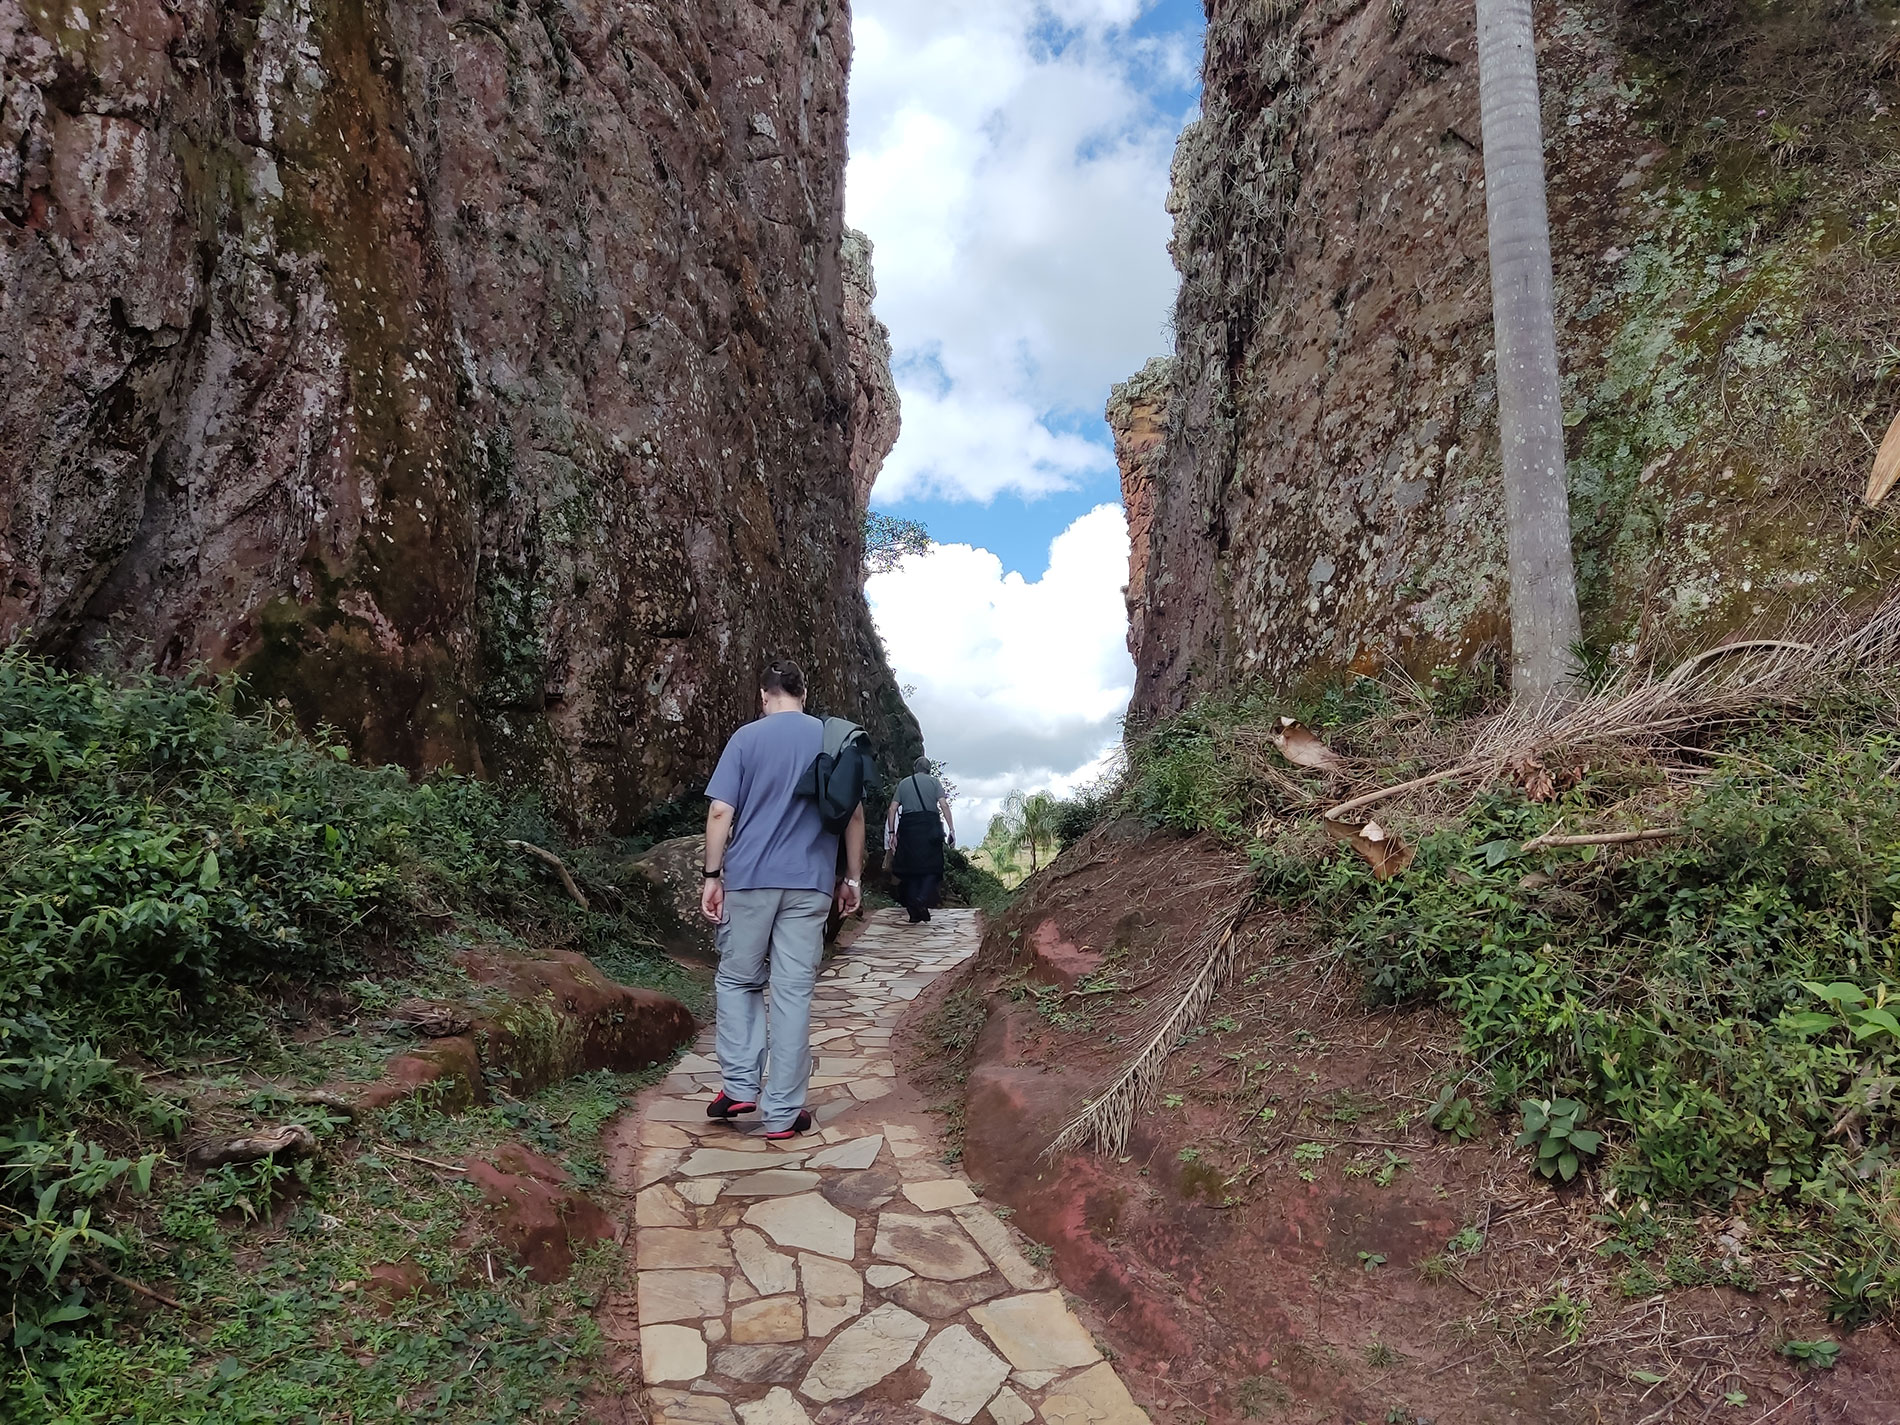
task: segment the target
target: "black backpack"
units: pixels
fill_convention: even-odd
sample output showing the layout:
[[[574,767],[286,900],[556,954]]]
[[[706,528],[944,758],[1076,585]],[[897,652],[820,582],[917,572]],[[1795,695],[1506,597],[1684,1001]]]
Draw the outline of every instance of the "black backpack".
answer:
[[[874,771],[868,736],[862,728],[842,718],[824,718],[822,749],[798,783],[797,795],[815,800],[823,828],[830,833],[840,833],[847,827],[860,804]]]

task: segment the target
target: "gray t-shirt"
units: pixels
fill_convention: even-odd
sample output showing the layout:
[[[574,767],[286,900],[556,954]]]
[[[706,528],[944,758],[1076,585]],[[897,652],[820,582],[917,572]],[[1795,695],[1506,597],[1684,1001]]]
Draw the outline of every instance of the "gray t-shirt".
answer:
[[[941,782],[931,774],[915,774],[900,780],[896,795],[896,800],[902,812],[936,812],[944,794]]]
[[[799,711],[770,714],[739,729],[727,743],[706,790],[706,796],[735,808],[734,826],[724,860],[727,890],[813,890],[829,894],[834,890],[839,837],[824,831],[815,800],[796,795],[796,786],[823,747],[823,722]]]

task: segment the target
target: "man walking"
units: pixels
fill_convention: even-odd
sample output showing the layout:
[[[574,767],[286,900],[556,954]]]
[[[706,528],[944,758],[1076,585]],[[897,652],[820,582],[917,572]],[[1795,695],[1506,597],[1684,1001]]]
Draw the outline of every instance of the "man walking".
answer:
[[[843,913],[855,912],[860,900],[865,828],[861,802],[843,833],[848,877],[837,885],[838,834],[825,831],[817,801],[798,794],[798,785],[823,748],[823,722],[805,713],[806,676],[794,662],[776,661],[766,670],[760,691],[764,716],[738,730],[727,743],[706,791],[711,801],[707,822],[702,913],[717,924],[716,1043],[724,1083],[706,1115],[719,1120],[758,1110],[769,1139],[786,1139],[810,1130],[813,1121],[804,1104],[809,1076],[811,999],[835,885]],[[770,982],[769,1035],[764,992]]]
[[[945,869],[944,849],[947,829],[949,844],[954,846],[954,829],[949,800],[939,779],[932,773],[930,759],[920,756],[915,760],[913,772],[899,783],[891,802],[886,829],[886,845],[893,849],[889,868],[899,885],[899,894],[912,924],[930,921],[930,907],[937,897]]]

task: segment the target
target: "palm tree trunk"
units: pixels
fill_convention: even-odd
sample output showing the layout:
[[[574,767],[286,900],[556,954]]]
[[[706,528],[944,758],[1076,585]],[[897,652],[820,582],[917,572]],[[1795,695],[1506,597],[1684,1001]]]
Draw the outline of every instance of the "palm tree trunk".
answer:
[[[1568,687],[1574,676],[1572,649],[1581,636],[1571,545],[1546,189],[1531,0],[1476,0],[1484,168],[1486,180],[1494,318],[1495,359],[1508,542],[1513,694],[1540,699]]]

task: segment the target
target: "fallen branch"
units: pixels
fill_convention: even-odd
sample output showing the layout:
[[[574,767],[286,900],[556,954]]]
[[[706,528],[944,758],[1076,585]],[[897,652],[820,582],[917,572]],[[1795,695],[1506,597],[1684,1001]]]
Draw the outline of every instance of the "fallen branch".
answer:
[[[194,1145],[187,1151],[187,1161],[198,1168],[213,1168],[231,1164],[255,1161],[281,1153],[292,1156],[316,1151],[317,1139],[312,1130],[301,1124],[291,1123],[268,1133],[223,1140],[204,1141]]]
[[[1670,838],[1684,834],[1686,828],[1678,826],[1617,832],[1565,835],[1541,835],[1524,842],[1520,850],[1529,851],[1551,847],[1610,845],[1625,844]]]
[[[444,1171],[456,1173],[465,1173],[467,1169],[460,1166],[446,1163],[386,1146],[376,1150],[379,1156],[390,1156]]]
[[[1391,797],[1460,777],[1481,770],[1476,764],[1462,764],[1455,767],[1397,784],[1348,800],[1326,810],[1322,815],[1325,820],[1338,821],[1347,814]]]
[[[540,861],[555,871],[566,893],[585,911],[591,911],[591,904],[578,887],[564,863],[558,856],[532,843],[515,839],[507,839],[505,844]]]
[[[188,1312],[188,1308],[177,1300],[141,1283],[112,1271],[97,1261],[87,1260],[86,1265],[93,1271],[127,1290],[182,1313]]]
[[[1159,1082],[1165,1063],[1181,1033],[1204,1012],[1237,953],[1239,929],[1258,902],[1258,893],[1248,896],[1212,943],[1200,967],[1175,1005],[1159,1019],[1154,1030],[1111,1085],[1065,1125],[1044,1151],[1051,1156],[1068,1148],[1088,1145],[1117,1156],[1124,1151],[1134,1119]]]

